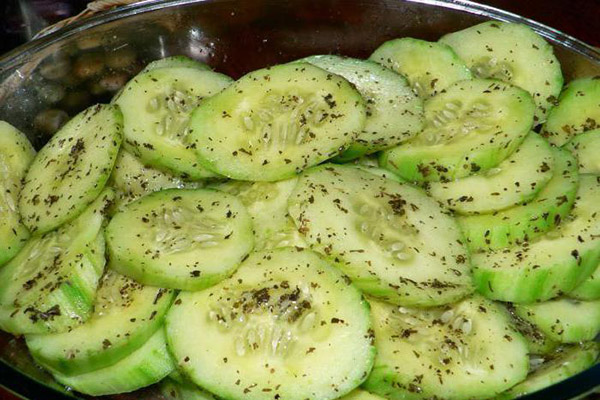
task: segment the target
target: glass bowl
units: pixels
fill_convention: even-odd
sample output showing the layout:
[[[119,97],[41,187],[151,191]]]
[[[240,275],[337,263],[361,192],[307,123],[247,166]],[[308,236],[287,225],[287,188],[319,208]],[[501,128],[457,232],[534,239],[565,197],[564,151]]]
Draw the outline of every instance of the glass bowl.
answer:
[[[496,9],[461,0],[173,0],[169,1],[146,1],[114,10],[79,22],[21,46],[0,58],[0,117],[26,132],[37,148],[41,147],[66,119],[92,103],[108,101],[124,82],[136,73],[149,61],[171,55],[184,54],[208,63],[217,70],[236,78],[252,70],[318,53],[335,53],[357,57],[366,57],[383,42],[392,38],[406,36],[435,40],[445,33],[462,29],[488,19],[525,23],[530,26],[553,44],[567,81],[579,77],[600,75],[600,51],[558,31],[522,17]],[[31,399],[60,399],[76,397],[54,382],[48,374],[35,366],[21,340],[0,332],[0,384],[23,397]],[[546,389],[522,398],[530,400],[564,400],[578,398],[600,387],[600,364],[580,374]],[[106,397],[112,399],[161,399],[160,393],[152,387],[132,394]]]

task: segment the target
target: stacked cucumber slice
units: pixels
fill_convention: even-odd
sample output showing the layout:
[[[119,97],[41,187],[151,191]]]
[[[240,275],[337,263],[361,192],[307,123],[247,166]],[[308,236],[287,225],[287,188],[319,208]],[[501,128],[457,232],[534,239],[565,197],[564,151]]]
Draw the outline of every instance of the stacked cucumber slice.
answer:
[[[385,43],[367,60],[321,54],[251,72],[235,81],[188,57],[176,56],[152,62],[106,105],[95,105],[72,118],[36,155],[23,133],[0,121],[0,329],[24,337],[33,358],[62,384],[84,394],[98,396],[129,392],[158,383],[166,399],[334,400],[457,400],[512,399],[559,382],[595,364],[600,350],[595,340],[600,330],[600,166],[595,155],[600,147],[600,79],[585,78],[569,82],[562,94],[563,74],[550,45],[525,25],[489,22],[444,36],[438,43],[403,37]]]

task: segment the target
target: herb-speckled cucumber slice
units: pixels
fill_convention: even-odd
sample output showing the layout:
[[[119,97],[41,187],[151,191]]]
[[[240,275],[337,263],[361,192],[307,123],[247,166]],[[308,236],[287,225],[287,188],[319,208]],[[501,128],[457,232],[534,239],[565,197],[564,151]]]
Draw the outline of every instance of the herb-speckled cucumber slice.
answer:
[[[211,71],[211,69],[208,65],[204,63],[190,58],[182,55],[172,56],[156,60],[149,63],[144,69],[141,73],[147,72],[158,69],[165,68],[188,68],[200,70],[205,71]]]
[[[161,382],[161,393],[165,398],[167,400],[218,400],[218,398],[211,393],[204,390],[192,383],[185,381],[179,382],[168,377]]]
[[[563,147],[570,151],[578,159],[579,173],[587,173],[600,175],[600,158],[597,153],[600,149],[600,128],[585,132],[574,137],[568,142]]]
[[[526,320],[518,316],[513,305],[507,302],[506,306],[511,315],[514,326],[523,336],[527,343],[527,347],[530,355],[544,355],[549,354],[555,350],[560,344],[560,342],[551,339],[540,330],[537,326]]]
[[[596,267],[594,273],[587,278],[574,289],[573,291],[569,292],[569,297],[584,300],[595,300],[600,299],[600,267]]]

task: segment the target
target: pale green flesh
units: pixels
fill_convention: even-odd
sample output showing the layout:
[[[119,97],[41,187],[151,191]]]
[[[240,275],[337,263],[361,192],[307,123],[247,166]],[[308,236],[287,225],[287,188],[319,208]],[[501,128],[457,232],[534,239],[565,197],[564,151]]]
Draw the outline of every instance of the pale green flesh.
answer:
[[[164,329],[158,329],[145,344],[125,358],[109,366],[86,373],[74,375],[53,374],[57,381],[72,389],[85,394],[96,396],[131,392],[158,382],[174,370],[175,366],[167,349]]]
[[[341,400],[386,400],[383,397],[373,394],[361,389],[355,389],[355,390],[344,396],[339,399]]]
[[[484,79],[475,79],[456,82],[443,92],[425,101],[425,127],[414,139],[397,147],[383,152],[380,159],[381,166],[388,169],[409,181],[446,181],[460,178],[495,167],[510,155],[522,142],[532,127],[533,115],[535,107],[530,95],[521,89],[496,80]]]
[[[506,390],[526,377],[529,365],[526,342],[512,326],[507,312],[500,306],[479,296],[475,296],[452,305],[427,309],[409,309],[371,301],[371,307],[378,353],[373,370],[363,388],[392,400],[411,400],[441,398],[451,400],[484,399]]]
[[[505,23],[497,21],[489,21],[446,35],[439,41],[451,46],[458,55],[468,66],[476,77],[485,78],[496,78],[520,87],[530,92],[536,103],[536,124],[544,121],[548,112],[558,96],[563,84],[563,78],[561,68],[558,60],[554,54],[552,46],[525,24]]]
[[[232,399],[260,400],[274,397],[289,400],[318,399],[326,400],[338,398],[360,385],[370,371],[374,356],[368,305],[360,293],[341,272],[321,259],[313,251],[285,248],[251,254],[232,277],[209,289],[193,293],[181,293],[168,314],[166,324],[169,347],[179,367],[195,383],[221,397]],[[202,332],[203,340],[197,340],[196,332]]]
[[[289,210],[299,231],[303,234],[310,246],[332,262],[352,279],[355,284],[366,293],[391,302],[404,305],[431,306],[457,301],[472,291],[469,256],[463,243],[461,234],[455,222],[439,205],[422,191],[411,186],[367,172],[356,167],[326,164],[303,173],[289,201]]]
[[[560,95],[558,105],[551,110],[541,133],[544,136],[553,144],[561,146],[577,135],[595,129],[600,128],[600,79],[592,78],[582,78],[570,82]]]
[[[474,252],[489,249],[496,250],[521,244],[539,237],[555,228],[560,222],[568,217],[575,199],[579,182],[576,159],[566,151],[558,148],[553,148],[554,161],[553,176],[548,182],[529,203],[519,205],[489,214],[462,216],[456,218],[466,237],[469,248]]]
[[[112,171],[122,140],[122,115],[117,107],[108,105],[95,105],[78,114],[57,132],[35,157],[26,175],[19,202],[19,208],[24,223],[32,232],[45,233],[73,220],[101,193]]]
[[[138,75],[129,82],[116,102],[123,110],[125,142],[124,147],[133,154],[139,157],[145,164],[177,174],[190,179],[200,179],[216,175],[209,171],[199,165],[190,137],[189,119],[192,111],[207,98],[220,92],[232,83],[229,77],[215,72],[181,67],[158,68]],[[197,133],[202,136],[211,132],[202,131]]]
[[[199,159],[205,167],[217,171],[230,178],[255,181],[273,181],[288,178],[341,152],[353,142],[364,127],[366,115],[365,103],[359,92],[343,78],[306,63],[292,63],[254,71],[238,80],[221,93],[202,103],[193,113],[190,124],[191,134]]]
[[[371,55],[369,59],[385,66],[405,76],[416,93],[424,99],[436,95],[455,82],[472,78],[472,74],[464,63],[450,47],[445,44],[410,38],[402,38],[388,41],[383,44]]]
[[[595,300],[600,299],[600,268],[596,267],[595,271],[587,278],[582,282],[572,291],[568,295],[573,298],[584,300]],[[598,261],[600,262],[600,258]]]
[[[170,378],[170,377],[161,382],[161,393],[165,398],[167,400],[217,400],[217,398],[209,392],[202,389],[196,385],[190,382],[179,382]]]
[[[365,125],[356,142],[347,150],[336,158],[341,161],[345,161],[388,148],[392,147],[412,138],[423,128],[423,101],[413,93],[405,78],[391,70],[371,61],[362,60],[331,55],[319,55],[305,58],[298,61],[309,63],[343,77],[356,86],[366,103],[366,118]]]
[[[112,268],[144,284],[186,290],[199,290],[215,284],[233,273],[241,261],[253,248],[252,221],[241,201],[234,196],[213,190],[197,189],[169,189],[148,195],[128,205],[113,217],[107,228],[106,233]]]
[[[570,217],[565,219],[558,228],[536,240],[506,249],[472,255],[474,281],[478,291],[491,299],[521,303],[531,303],[537,301],[544,301],[573,290],[582,280],[587,278],[595,269],[600,259],[600,244],[597,239],[600,234],[600,204],[597,200],[600,195],[600,183],[595,176],[583,175],[575,204]]]
[[[537,326],[526,320],[520,317],[516,314],[514,306],[507,304],[507,309],[511,315],[514,326],[523,336],[526,341],[529,354],[532,355],[545,355],[554,351],[561,343],[551,339],[540,330]]]
[[[523,202],[531,201],[553,176],[554,158],[551,146],[541,137],[532,131],[518,149],[496,167],[483,173],[447,182],[432,182],[429,186],[429,193],[447,207],[463,215],[489,213],[505,209]]]
[[[165,68],[189,68],[204,71],[211,71],[211,69],[208,65],[204,63],[190,58],[186,56],[173,56],[160,59],[150,62],[144,69],[141,73],[147,72],[158,69]]]
[[[600,149],[600,128],[593,130],[584,132],[574,137],[568,142],[563,147],[570,151],[578,159],[579,173],[586,173],[600,175],[600,157],[599,153]]]

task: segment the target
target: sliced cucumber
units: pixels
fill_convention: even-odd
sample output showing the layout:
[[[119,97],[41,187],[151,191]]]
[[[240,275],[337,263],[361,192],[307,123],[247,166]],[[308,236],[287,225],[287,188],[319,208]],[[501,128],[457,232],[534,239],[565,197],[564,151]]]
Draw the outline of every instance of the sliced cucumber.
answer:
[[[161,382],[161,392],[165,399],[166,400],[217,400],[217,397],[210,393],[200,388],[195,384],[187,382],[178,382],[172,379],[167,378]]]
[[[198,290],[213,285],[231,274],[253,247],[252,221],[241,201],[233,196],[213,190],[168,189],[148,195],[128,205],[114,216],[106,230],[107,241],[112,268],[144,284],[177,289]]]
[[[463,243],[461,234],[454,220],[431,198],[422,191],[411,186],[378,176],[352,166],[326,164],[304,172],[289,201],[289,210],[300,232],[304,234],[311,247],[322,254],[348,275],[359,288],[367,293],[390,302],[404,305],[431,306],[457,301],[472,291],[469,256]]]
[[[29,231],[21,222],[19,211],[17,207],[19,195],[21,188],[21,181],[24,177],[29,166],[35,155],[35,151],[26,136],[18,130],[6,122],[0,120],[0,267],[16,255],[18,251],[22,248],[29,237]]]
[[[583,301],[566,298],[559,298],[544,302],[532,304],[515,306],[515,312],[522,318],[532,323],[536,326],[546,335],[553,340],[564,343],[574,343],[593,340],[600,332],[600,300],[592,301]]]
[[[143,69],[142,73],[148,72],[154,70],[164,68],[189,68],[204,71],[211,71],[211,69],[208,65],[204,63],[190,58],[182,55],[172,56],[152,61]]]
[[[102,227],[105,211],[114,197],[113,193],[107,190],[73,222],[45,235],[32,237],[18,255],[0,270],[0,329],[15,334],[61,332],[71,329],[86,320],[91,314],[97,286],[102,273],[98,268],[97,261],[87,256],[97,245],[96,239]]]
[[[371,61],[363,60],[332,55],[320,55],[304,58],[299,61],[309,63],[345,78],[355,86],[366,102],[366,119],[364,128],[356,141],[343,153],[336,157],[336,160],[343,162],[368,154],[395,146],[415,136],[423,128],[423,101],[413,93],[405,78],[391,70]]]
[[[515,247],[472,255],[474,281],[479,292],[492,299],[522,303],[528,303],[547,300],[571,291],[594,271],[600,260],[600,220],[600,204],[597,200],[600,196],[600,180],[593,176],[583,175],[571,217],[565,219],[557,229],[532,242],[525,242]]]
[[[493,400],[512,400],[551,386],[583,371],[593,366],[596,362],[600,353],[598,344],[590,342],[580,345],[562,348],[550,357],[527,377],[525,381],[520,383],[497,397]]]
[[[266,181],[280,180],[289,177],[338,154],[353,142],[364,127],[366,115],[365,103],[358,91],[343,78],[306,63],[293,63],[254,71],[243,77],[221,93],[205,101],[194,111],[190,124],[190,134],[203,166],[228,177],[241,180]]]
[[[220,396],[230,399],[279,399],[294,400],[315,399],[328,400],[342,396],[358,386],[367,376],[371,368],[374,356],[373,340],[368,305],[360,293],[341,272],[324,261],[311,251],[287,248],[252,254],[231,278],[209,289],[193,293],[181,293],[168,314],[166,323],[169,346],[179,366],[195,383]]]
[[[558,105],[551,110],[541,133],[552,143],[560,147],[576,135],[595,129],[600,128],[600,79],[595,78],[584,78],[571,81],[562,92],[559,98]]]
[[[573,291],[569,292],[569,297],[570,297],[582,300],[595,300],[600,299],[600,267],[596,267],[594,273],[577,286]]]
[[[425,129],[412,140],[395,148],[383,152],[380,161],[381,165],[409,181],[445,181],[460,178],[495,167],[511,154],[520,145],[532,126],[534,105],[530,95],[523,90],[495,80],[483,79],[475,79],[456,82],[438,95],[425,102]]]
[[[44,367],[62,374],[81,374],[109,366],[122,359],[142,346],[159,328],[174,296],[174,292],[154,287],[144,286],[124,276],[108,270],[102,279],[99,286],[94,304],[94,313],[86,323],[67,332],[47,335],[27,335],[27,345],[35,360]]]
[[[507,304],[507,307],[511,315],[515,327],[523,336],[527,343],[527,347],[530,355],[546,355],[556,350],[560,343],[560,342],[551,339],[540,330],[537,326],[526,320],[520,317],[516,314],[514,306]]]
[[[439,41],[452,47],[456,52],[466,63],[477,78],[495,78],[525,89],[533,96],[537,106],[535,120],[539,123],[543,122],[561,90],[563,83],[563,77],[560,64],[554,53],[551,45],[529,27],[523,24],[509,23],[494,21],[488,21],[444,36]]]
[[[472,74],[464,63],[449,45],[410,38],[402,38],[388,41],[383,44],[370,56],[370,60],[377,62],[405,76],[410,83],[415,93],[423,98],[427,98],[436,95],[455,82],[472,78]]]
[[[386,399],[380,396],[373,394],[361,389],[355,389],[355,390],[351,392],[345,396],[341,397],[340,400],[386,400]]]
[[[479,296],[475,296],[450,306],[425,309],[408,309],[378,302],[371,302],[377,351],[375,366],[364,386],[368,390],[391,400],[418,399],[435,399],[460,400],[489,398],[511,387],[525,378],[529,367],[526,343],[522,336],[512,326],[507,312],[500,306]]]
[[[178,174],[188,179],[200,179],[216,175],[201,167],[197,161],[194,146],[189,140],[190,129],[188,123],[192,110],[206,98],[220,92],[231,83],[231,78],[215,72],[181,67],[163,67],[138,75],[129,82],[122,93],[116,101],[123,111],[125,140],[124,145],[127,150],[141,159],[145,164]],[[203,135],[209,132],[198,132]]]
[[[516,206],[489,214],[466,216],[458,217],[458,222],[466,237],[469,248],[473,251],[492,249],[500,249],[521,244],[534,239],[553,229],[563,220],[567,218],[575,200],[579,179],[577,168],[577,163],[573,156],[566,151],[558,148],[553,148],[554,162],[553,175],[550,181],[538,193],[536,197],[528,203]]]
[[[98,197],[107,182],[115,163],[122,139],[122,115],[117,107],[109,105],[94,105],[77,115],[61,128],[39,152],[28,170],[20,196],[19,207],[24,224],[33,232],[45,233],[73,220],[91,203]]]
[[[90,372],[74,375],[53,374],[57,381],[74,390],[88,395],[97,396],[131,392],[158,382],[174,370],[175,366],[167,349],[164,330],[160,328],[148,341],[130,355],[110,366]]]
[[[600,128],[585,132],[574,137],[563,146],[568,150],[575,155],[578,160],[579,170],[580,173],[588,173],[600,175],[600,157],[598,157],[598,152],[600,148]]]
[[[534,198],[539,191],[546,185],[553,176],[554,158],[552,150],[546,140],[532,131],[519,147],[506,159],[500,163],[497,167],[478,174],[461,179],[445,182],[430,182],[429,187],[429,193],[447,207],[464,215],[489,213],[505,209],[520,203],[526,202]]]

